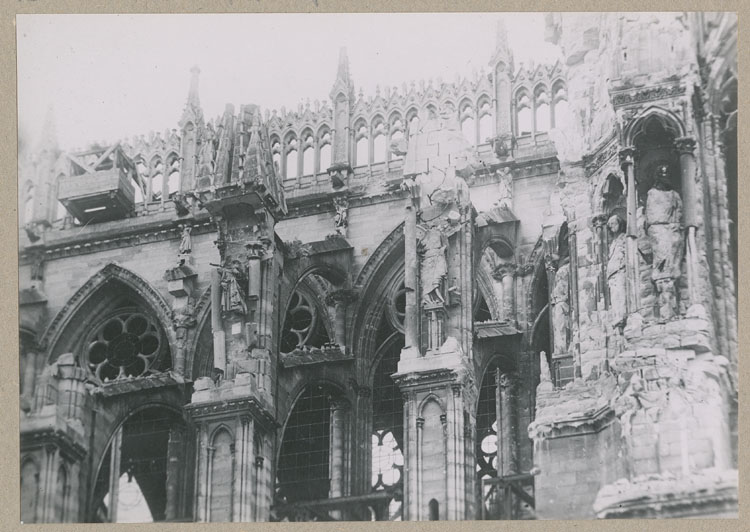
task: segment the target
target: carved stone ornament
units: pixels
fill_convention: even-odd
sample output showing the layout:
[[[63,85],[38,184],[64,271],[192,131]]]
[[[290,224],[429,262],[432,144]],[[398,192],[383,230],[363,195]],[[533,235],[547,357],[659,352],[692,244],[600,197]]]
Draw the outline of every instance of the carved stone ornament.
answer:
[[[238,260],[233,260],[229,268],[223,266],[220,270],[221,272],[221,281],[222,295],[221,299],[222,305],[223,312],[234,312],[243,315],[247,314],[247,308],[245,300],[245,291],[241,288],[247,284],[247,274]]]
[[[436,227],[430,227],[419,243],[419,250],[422,256],[420,272],[420,276],[422,283],[423,304],[428,305],[441,304],[445,302],[443,291],[444,282],[447,275],[447,239],[441,230]]]
[[[570,312],[569,281],[568,277],[569,271],[569,262],[565,262],[559,266],[555,276],[555,282],[552,294],[551,300],[553,316],[553,341],[554,349],[557,354],[561,354],[567,352],[570,326]]]
[[[188,225],[184,225],[182,228],[182,235],[179,247],[179,254],[190,254],[192,250],[192,241],[191,237],[192,227]]]
[[[661,165],[657,168],[653,187],[649,190],[645,210],[647,233],[652,252],[652,278],[656,287],[660,320],[669,320],[677,314],[677,302],[674,281],[680,277],[684,246],[683,232],[681,227],[682,211],[682,201],[678,193],[671,188],[668,165]]]
[[[627,261],[626,250],[626,238],[624,230],[624,222],[617,215],[612,215],[606,223],[611,235],[606,273],[607,277],[607,284],[610,296],[610,323],[613,328],[622,325],[626,316],[627,289],[626,284],[626,265]]]
[[[342,236],[346,236],[346,230],[348,226],[348,212],[349,202],[347,198],[342,196],[332,198],[334,206],[336,212],[334,218],[334,226],[336,233]]]

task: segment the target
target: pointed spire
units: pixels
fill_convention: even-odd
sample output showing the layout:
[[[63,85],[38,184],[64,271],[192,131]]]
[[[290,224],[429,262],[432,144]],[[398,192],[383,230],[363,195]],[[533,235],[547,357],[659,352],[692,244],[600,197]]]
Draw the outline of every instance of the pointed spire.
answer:
[[[200,106],[199,95],[199,81],[200,69],[196,64],[190,69],[191,75],[190,87],[188,97],[188,105],[196,108]]]
[[[337,80],[341,80],[349,83],[351,79],[349,67],[349,62],[346,47],[341,47],[339,53],[339,57],[337,75]]]
[[[330,95],[332,99],[335,99],[337,95],[343,92],[348,98],[353,99],[354,95],[354,88],[350,73],[349,62],[346,49],[345,47],[340,47],[339,56],[336,79]]]
[[[200,68],[196,65],[190,69],[191,75],[190,84],[187,101],[179,124],[182,129],[189,121],[197,125],[202,124],[203,118],[202,110],[200,106],[199,93],[199,80]]]
[[[512,70],[513,60],[513,54],[509,45],[507,29],[503,18],[499,18],[497,22],[496,33],[496,40],[495,51],[490,66],[495,67],[498,63],[502,62],[506,64],[506,70]]]
[[[47,110],[45,116],[42,129],[37,143],[35,151],[39,153],[46,151],[49,152],[54,152],[58,151],[58,143],[56,121],[54,108],[51,104]]]

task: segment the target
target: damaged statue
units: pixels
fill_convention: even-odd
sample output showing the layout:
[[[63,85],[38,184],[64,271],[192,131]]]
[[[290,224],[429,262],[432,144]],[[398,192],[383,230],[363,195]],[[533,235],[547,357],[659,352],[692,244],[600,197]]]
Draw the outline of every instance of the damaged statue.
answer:
[[[626,282],[626,238],[624,230],[624,222],[616,215],[612,215],[607,222],[607,226],[611,234],[606,274],[610,298],[610,315],[612,328],[622,326],[626,316],[627,293]]]
[[[678,193],[671,188],[669,170],[666,165],[660,165],[657,169],[654,186],[649,190],[645,210],[647,232],[653,253],[652,272],[652,277],[657,289],[660,314],[662,320],[669,319],[677,313],[677,304],[674,287],[674,280],[679,278],[680,274],[684,248],[682,229],[680,224],[682,216],[682,201]]]

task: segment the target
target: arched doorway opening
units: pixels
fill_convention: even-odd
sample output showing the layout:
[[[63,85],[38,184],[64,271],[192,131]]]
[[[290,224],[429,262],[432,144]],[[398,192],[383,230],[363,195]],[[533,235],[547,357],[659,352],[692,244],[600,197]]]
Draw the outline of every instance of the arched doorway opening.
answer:
[[[116,429],[101,463],[94,487],[91,522],[154,522],[180,520],[188,517],[187,508],[191,499],[191,486],[186,464],[187,439],[187,427],[182,417],[172,409],[162,406],[150,406],[136,412]]]

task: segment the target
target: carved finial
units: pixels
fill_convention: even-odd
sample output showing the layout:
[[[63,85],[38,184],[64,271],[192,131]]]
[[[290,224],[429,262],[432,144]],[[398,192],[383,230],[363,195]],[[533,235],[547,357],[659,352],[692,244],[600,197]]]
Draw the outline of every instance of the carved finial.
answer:
[[[196,65],[190,69],[191,75],[190,87],[188,97],[188,105],[196,108],[200,106],[199,97],[199,80],[200,68]]]
[[[381,93],[380,84],[376,85],[376,98],[379,97],[380,97]]]
[[[346,47],[341,47],[339,51],[339,55],[337,75],[337,80],[346,82],[350,82],[350,75],[349,62]]]
[[[36,151],[40,153],[46,151],[53,152],[58,150],[58,144],[56,122],[54,107],[51,104],[47,109],[44,120],[41,134],[37,143]]]

